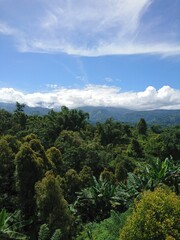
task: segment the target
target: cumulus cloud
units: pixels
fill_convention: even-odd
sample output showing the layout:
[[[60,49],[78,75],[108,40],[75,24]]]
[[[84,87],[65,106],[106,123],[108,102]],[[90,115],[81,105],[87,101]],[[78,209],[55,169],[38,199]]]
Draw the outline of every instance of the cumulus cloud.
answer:
[[[38,106],[52,108],[59,108],[64,105],[70,108],[74,108],[82,106],[102,106],[121,107],[130,109],[141,110],[164,109],[180,109],[180,91],[172,88],[169,86],[164,86],[158,90],[151,86],[147,87],[144,91],[140,92],[123,92],[117,87],[112,87],[104,85],[88,85],[82,89],[78,88],[71,89],[67,88],[63,88],[55,89],[50,92],[42,93],[38,92],[25,94],[12,88],[0,88],[0,101],[9,103],[18,101],[18,102],[27,104],[28,106],[33,107]]]
[[[159,27],[152,24],[154,17],[152,12],[152,18],[145,21],[146,12],[151,11],[151,7],[157,1],[153,0],[95,0],[90,0],[86,1],[82,0],[69,0],[65,1],[59,0],[40,0],[33,3],[25,2],[29,7],[26,15],[22,12],[18,14],[18,5],[14,5],[14,10],[20,19],[16,20],[10,25],[6,24],[0,25],[0,33],[14,36],[19,45],[19,50],[25,52],[39,52],[52,53],[63,52],[69,54],[84,56],[95,56],[119,54],[154,54],[173,55],[180,54],[180,45],[177,39],[178,32],[172,32],[168,35],[170,27],[162,30],[161,23]],[[164,15],[158,17],[163,19],[166,24],[166,16]],[[156,28],[156,40],[151,40],[155,37],[153,32]],[[173,4],[172,2],[168,4]]]

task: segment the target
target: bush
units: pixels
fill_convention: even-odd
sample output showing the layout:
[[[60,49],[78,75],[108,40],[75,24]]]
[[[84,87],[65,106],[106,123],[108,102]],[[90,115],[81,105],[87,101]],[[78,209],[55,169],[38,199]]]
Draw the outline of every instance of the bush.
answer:
[[[153,192],[148,192],[150,191],[144,193],[141,200],[135,204],[135,207],[131,216],[127,220],[124,226],[120,232],[119,240],[154,240],[159,239],[157,240],[174,239],[180,239],[180,235],[177,230],[180,229],[180,222],[178,221],[180,214],[180,199],[174,193],[167,189],[158,188]]]
[[[103,239],[110,240],[117,240],[119,235],[119,228],[121,228],[126,220],[126,219],[131,213],[131,209],[129,209],[129,210],[123,213],[119,213],[114,211],[111,212],[111,216],[108,218],[98,223],[95,222],[86,224],[83,230],[80,234],[76,239],[77,240],[91,240],[89,239],[98,240],[105,240]]]

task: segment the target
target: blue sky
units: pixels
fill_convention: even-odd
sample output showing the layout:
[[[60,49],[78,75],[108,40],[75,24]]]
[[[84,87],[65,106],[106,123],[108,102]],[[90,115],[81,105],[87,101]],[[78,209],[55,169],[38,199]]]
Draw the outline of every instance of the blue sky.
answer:
[[[180,109],[180,0],[87,0],[50,0],[0,0],[0,101],[9,102],[19,101],[31,106],[58,107],[65,105],[71,108],[81,106],[104,106],[123,107],[140,110],[159,109]]]

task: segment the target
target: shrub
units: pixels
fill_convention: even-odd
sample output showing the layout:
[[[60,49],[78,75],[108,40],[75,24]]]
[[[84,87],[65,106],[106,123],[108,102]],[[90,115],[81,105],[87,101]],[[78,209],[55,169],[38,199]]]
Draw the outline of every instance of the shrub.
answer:
[[[179,239],[180,235],[177,230],[180,229],[180,222],[178,221],[180,214],[180,199],[172,192],[168,189],[159,188],[152,192],[149,191],[144,193],[141,200],[135,204],[135,207],[131,216],[127,220],[124,226],[120,232],[120,240],[154,240],[159,239],[157,240],[174,239],[172,238]]]

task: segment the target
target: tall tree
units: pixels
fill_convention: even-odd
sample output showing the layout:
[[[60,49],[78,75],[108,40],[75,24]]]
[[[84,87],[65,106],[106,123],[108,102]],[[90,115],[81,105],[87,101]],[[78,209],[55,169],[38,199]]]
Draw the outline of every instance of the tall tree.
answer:
[[[14,176],[15,166],[14,161],[15,155],[11,148],[10,148],[8,143],[4,138],[0,139],[0,193],[1,191],[0,199],[0,206],[1,208],[5,208],[9,211],[11,211],[15,209],[16,198],[15,197],[16,193],[15,191]]]
[[[35,201],[34,197],[35,191],[35,183],[42,178],[42,176],[43,162],[41,158],[38,158],[34,152],[27,143],[26,143],[21,146],[21,147],[19,152],[17,153],[16,158],[16,175],[15,173],[16,179],[16,184],[18,193],[19,207],[24,215],[25,219],[29,219],[30,217],[34,216],[35,212]]]
[[[142,118],[141,118],[138,123],[137,126],[137,130],[139,134],[145,135],[147,131],[147,126],[146,121]]]
[[[36,201],[39,219],[40,219],[42,223],[47,223],[52,231],[56,229],[61,229],[62,232],[64,236],[64,239],[69,239],[68,236],[69,236],[71,221],[71,217],[66,200],[64,199],[60,185],[60,180],[59,176],[55,177],[52,171],[48,171],[45,175],[45,176],[41,181],[37,182],[35,187],[36,191]]]

